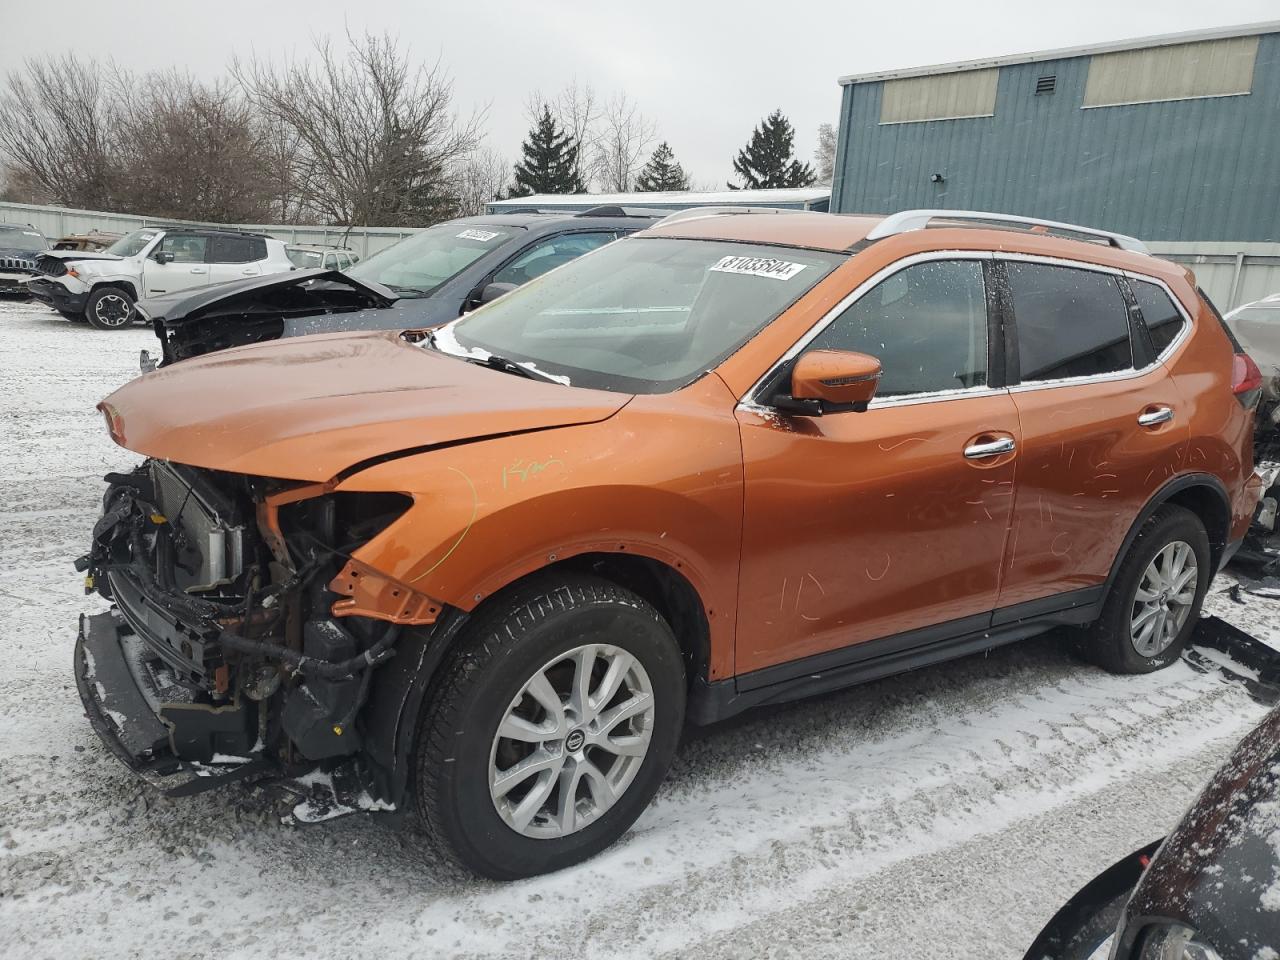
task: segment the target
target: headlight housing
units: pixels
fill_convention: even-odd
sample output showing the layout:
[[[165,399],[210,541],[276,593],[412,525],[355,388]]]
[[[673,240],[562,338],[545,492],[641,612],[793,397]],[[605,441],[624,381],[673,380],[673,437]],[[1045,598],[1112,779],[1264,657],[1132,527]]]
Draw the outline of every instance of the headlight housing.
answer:
[[[1165,923],[1151,926],[1144,931],[1141,950],[1137,954],[1138,960],[1221,960],[1219,953],[1211,946],[1200,939],[1196,931],[1184,925],[1175,923]]]

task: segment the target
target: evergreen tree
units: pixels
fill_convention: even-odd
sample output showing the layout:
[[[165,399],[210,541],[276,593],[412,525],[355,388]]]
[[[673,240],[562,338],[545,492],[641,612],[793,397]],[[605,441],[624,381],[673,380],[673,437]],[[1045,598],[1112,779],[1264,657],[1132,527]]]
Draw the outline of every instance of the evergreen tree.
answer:
[[[562,132],[548,106],[544,105],[542,113],[522,146],[523,160],[515,165],[514,182],[509,192],[512,197],[528,196],[532,194],[569,194],[586,192],[586,187],[578,173],[578,157],[580,146],[567,132]]]
[[[732,183],[727,184],[730,189],[745,189],[799,187],[812,185],[816,180],[816,174],[809,164],[801,163],[793,157],[794,129],[779,109],[775,110],[754,130],[750,140],[733,161],[734,170],[743,181],[742,187]]]
[[[658,146],[637,178],[635,189],[642,192],[663,191],[689,191],[688,179],[681,165],[676,159],[670,146],[664,141]]]

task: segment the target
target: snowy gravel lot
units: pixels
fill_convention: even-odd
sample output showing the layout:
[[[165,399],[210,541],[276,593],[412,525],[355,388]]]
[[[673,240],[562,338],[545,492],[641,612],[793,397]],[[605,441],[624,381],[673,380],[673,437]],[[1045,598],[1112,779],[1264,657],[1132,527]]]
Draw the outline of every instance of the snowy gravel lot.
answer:
[[[657,802],[623,841],[594,861],[549,877],[502,886],[450,874],[408,833],[384,819],[353,817],[304,829],[281,826],[249,790],[236,788],[171,802],[143,787],[102,747],[84,719],[71,675],[71,652],[78,612],[103,604],[86,596],[70,561],[83,551],[100,501],[102,475],[134,460],[110,442],[93,404],[137,372],[138,350],[156,345],[148,330],[97,333],[35,304],[0,301],[0,375],[4,402],[0,449],[0,864],[0,957],[185,957],[805,957],[1016,958],[1067,896],[1119,856],[1163,834],[1232,745],[1264,712],[1239,689],[1180,664],[1154,676],[1118,679],[1074,660],[1058,635],[691,733]],[[1277,639],[1279,606],[1256,598],[1242,607],[1216,592],[1210,608],[1257,635]]]

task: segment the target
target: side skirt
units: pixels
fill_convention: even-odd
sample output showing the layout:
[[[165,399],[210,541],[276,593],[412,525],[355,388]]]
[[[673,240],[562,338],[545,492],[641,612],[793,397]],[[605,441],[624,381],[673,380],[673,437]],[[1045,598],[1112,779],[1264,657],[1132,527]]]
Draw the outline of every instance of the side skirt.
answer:
[[[702,725],[718,722],[753,707],[796,700],[901,673],[1001,646],[1060,626],[1088,624],[1099,616],[1106,590],[1099,585],[996,610],[992,615],[973,616],[885,637],[714,682],[699,679],[691,691],[686,714],[691,722]]]

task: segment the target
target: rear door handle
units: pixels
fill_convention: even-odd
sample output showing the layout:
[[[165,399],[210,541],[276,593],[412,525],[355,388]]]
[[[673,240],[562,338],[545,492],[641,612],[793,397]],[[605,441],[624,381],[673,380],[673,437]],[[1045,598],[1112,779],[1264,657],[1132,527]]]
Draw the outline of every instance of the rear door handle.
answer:
[[[202,274],[206,272],[205,268],[201,267],[194,267],[190,269],[190,273],[195,274]]]
[[[980,459],[1004,454],[1012,452],[1016,449],[1016,444],[1013,438],[1004,437],[989,441],[972,444],[964,449],[964,458],[969,459]]]
[[[1152,426],[1171,421],[1174,417],[1174,412],[1172,408],[1167,406],[1156,406],[1146,410],[1138,416],[1138,423],[1142,426]]]

